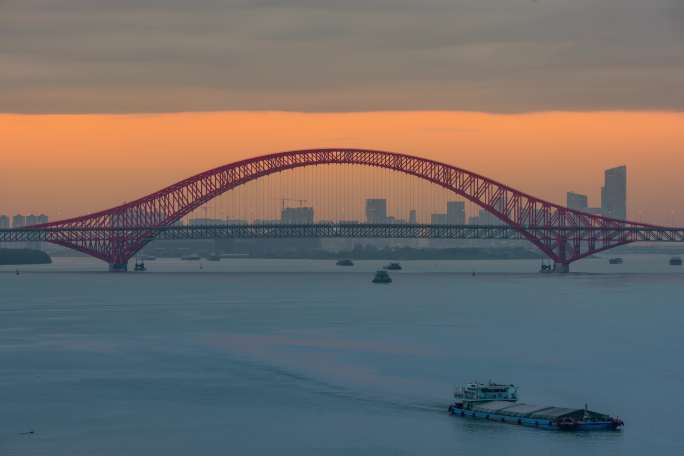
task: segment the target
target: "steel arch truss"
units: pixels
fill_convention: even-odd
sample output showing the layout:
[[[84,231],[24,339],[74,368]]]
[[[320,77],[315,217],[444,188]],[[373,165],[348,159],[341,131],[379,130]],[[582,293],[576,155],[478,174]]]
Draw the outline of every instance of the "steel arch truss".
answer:
[[[659,229],[655,226],[612,219],[569,209],[537,198],[475,173],[439,162],[404,154],[373,150],[340,148],[291,151],[271,154],[240,161],[203,172],[139,199],[107,210],[78,217],[37,226],[33,228],[66,228],[52,242],[81,251],[113,264],[123,264],[159,233],[154,228],[168,227],[208,201],[240,185],[273,173],[309,166],[350,164],[388,169],[418,177],[443,187],[487,210],[518,232],[557,263],[564,265],[603,250],[635,241],[630,230]],[[98,229],[99,236],[84,233],[87,229]]]

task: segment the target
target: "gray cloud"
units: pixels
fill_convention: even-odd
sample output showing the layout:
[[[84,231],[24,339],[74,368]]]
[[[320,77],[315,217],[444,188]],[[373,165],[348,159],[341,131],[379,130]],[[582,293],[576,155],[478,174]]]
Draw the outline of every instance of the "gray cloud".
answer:
[[[239,109],[318,111],[353,111],[395,109],[447,109],[504,112],[589,109],[648,109],[681,110],[684,106],[684,3],[679,0],[285,0],[118,0],[106,3],[88,0],[0,0],[0,112],[120,112]]]

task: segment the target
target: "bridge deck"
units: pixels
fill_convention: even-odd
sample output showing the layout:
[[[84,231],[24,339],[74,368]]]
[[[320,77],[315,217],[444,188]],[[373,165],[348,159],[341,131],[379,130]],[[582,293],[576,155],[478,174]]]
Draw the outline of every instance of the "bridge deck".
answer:
[[[122,238],[132,235],[144,239],[181,240],[204,239],[263,239],[286,238],[358,238],[403,239],[484,239],[519,240],[526,238],[519,230],[507,225],[441,225],[419,224],[314,224],[298,225],[278,224],[270,225],[266,224],[236,225],[223,225],[176,226],[160,227],[115,227],[111,228],[93,227],[78,227],[0,229],[0,242],[28,242],[32,241],[63,242],[75,239],[108,240]],[[541,239],[570,238],[594,238],[604,232],[613,239],[622,239],[626,242],[650,241],[655,242],[684,242],[684,228],[644,228],[640,227],[612,228],[608,231],[603,228],[573,227],[551,229],[543,226],[524,226],[525,231]]]

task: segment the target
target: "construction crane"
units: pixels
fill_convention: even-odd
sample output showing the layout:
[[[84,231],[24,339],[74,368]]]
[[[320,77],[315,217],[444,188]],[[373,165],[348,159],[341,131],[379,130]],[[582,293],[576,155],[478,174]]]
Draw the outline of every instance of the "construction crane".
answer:
[[[282,206],[282,210],[286,209],[285,208],[285,203],[288,201],[297,202],[299,205],[299,207],[302,207],[303,203],[307,202],[309,200],[303,199],[281,198],[280,198]]]

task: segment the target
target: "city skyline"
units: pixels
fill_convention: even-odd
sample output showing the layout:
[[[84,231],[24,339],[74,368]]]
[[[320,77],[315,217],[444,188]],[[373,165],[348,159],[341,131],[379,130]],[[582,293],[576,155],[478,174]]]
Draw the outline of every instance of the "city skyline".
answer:
[[[567,191],[565,206],[570,209],[577,210],[591,214],[627,220],[626,210],[627,200],[625,191],[627,184],[625,166],[621,166],[604,170],[604,184],[601,188],[601,207],[590,207],[588,195]],[[255,216],[252,220],[235,218],[235,214],[227,214],[222,218],[193,217],[194,213],[202,211],[201,207],[186,217],[188,225],[217,224],[270,223],[301,224],[331,222],[361,223],[361,221],[347,216],[330,219],[315,219],[315,206],[303,206],[308,200],[300,199],[280,198],[282,205],[279,219],[261,219]],[[466,205],[478,206],[463,200],[446,200],[446,212],[421,211],[431,224],[450,225],[490,225],[502,223],[498,218],[483,208],[476,208],[477,214],[467,216]],[[383,198],[365,198],[365,223],[417,223],[417,208],[410,208],[407,215],[404,219],[401,214],[389,215],[388,206],[389,197]],[[47,223],[49,219],[47,215],[0,214],[0,229],[15,228],[38,224]],[[288,201],[298,202],[299,206],[295,207],[286,205]],[[418,208],[422,206],[419,201]]]

